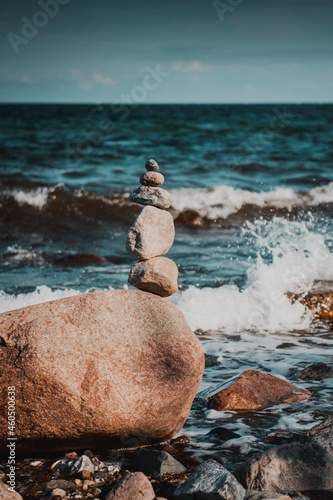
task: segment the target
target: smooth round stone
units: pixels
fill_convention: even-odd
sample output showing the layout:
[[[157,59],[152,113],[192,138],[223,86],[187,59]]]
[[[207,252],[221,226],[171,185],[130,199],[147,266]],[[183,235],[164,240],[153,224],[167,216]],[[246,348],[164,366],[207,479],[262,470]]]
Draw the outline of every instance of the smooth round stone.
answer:
[[[143,205],[151,205],[160,208],[169,208],[171,205],[171,196],[169,192],[161,188],[155,187],[142,186],[135,190],[129,197],[130,201]]]
[[[146,206],[142,210],[132,226],[127,237],[126,246],[127,251],[135,260],[144,260],[163,255],[169,251],[173,243],[175,235],[175,229],[172,215],[167,211],[151,206]]]
[[[178,269],[176,264],[171,259],[164,257],[155,257],[153,258],[139,262],[133,266],[130,272],[128,280],[129,284],[133,285],[141,290],[155,294],[163,297],[167,297],[175,293],[178,289]]]
[[[150,171],[149,171],[140,176],[140,183],[145,186],[156,187],[163,185],[164,181],[164,177],[161,173]]]
[[[154,159],[150,159],[146,162],[145,167],[148,171],[155,171],[155,172],[159,170],[159,167],[157,163]]]

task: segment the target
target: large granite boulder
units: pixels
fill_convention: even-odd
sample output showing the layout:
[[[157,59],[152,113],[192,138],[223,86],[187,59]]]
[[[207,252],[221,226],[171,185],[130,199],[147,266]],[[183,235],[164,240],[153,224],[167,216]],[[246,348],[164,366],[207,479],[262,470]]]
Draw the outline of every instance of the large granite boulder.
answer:
[[[190,329],[181,311],[171,303],[159,297],[139,291],[103,291],[71,297],[20,309],[0,315],[0,433],[1,451],[6,451],[8,386],[15,387],[17,408],[15,435],[18,439],[16,445],[18,451],[47,451],[73,448],[108,447],[145,442],[153,442],[167,439],[180,430],[187,417],[201,380],[204,368],[204,355],[200,342]]]

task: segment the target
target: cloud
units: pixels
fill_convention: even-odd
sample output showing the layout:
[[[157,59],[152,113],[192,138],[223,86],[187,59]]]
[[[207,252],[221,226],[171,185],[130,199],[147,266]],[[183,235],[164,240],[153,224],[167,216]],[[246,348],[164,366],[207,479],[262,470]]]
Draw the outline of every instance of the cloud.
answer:
[[[174,71],[196,72],[204,72],[211,71],[217,69],[217,65],[207,64],[203,64],[202,62],[198,61],[184,62],[186,61],[176,61],[171,65],[171,69]]]
[[[69,79],[75,82],[80,89],[87,91],[91,90],[95,85],[101,85],[105,87],[116,87],[116,82],[113,78],[106,76],[99,72],[95,72],[87,76],[82,74],[81,70],[75,69],[69,69]]]

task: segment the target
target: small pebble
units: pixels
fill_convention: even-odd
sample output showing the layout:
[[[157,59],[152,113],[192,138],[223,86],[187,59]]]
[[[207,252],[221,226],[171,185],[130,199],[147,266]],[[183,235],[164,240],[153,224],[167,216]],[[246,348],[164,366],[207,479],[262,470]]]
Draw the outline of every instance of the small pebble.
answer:
[[[75,478],[74,480],[74,484],[78,486],[79,486],[83,483],[82,482],[79,478]]]
[[[64,455],[67,458],[76,458],[78,457],[77,453],[73,451],[74,452],[69,452]]]
[[[163,185],[164,181],[164,177],[161,173],[150,171],[147,172],[141,175],[140,179],[140,183],[145,186],[157,187]]]
[[[82,487],[83,492],[84,491],[87,491],[89,487],[88,485],[84,483]]]
[[[31,462],[30,461],[30,466],[36,467],[37,466],[42,465],[42,462],[39,460]]]
[[[155,171],[155,172],[159,170],[159,167],[157,163],[154,159],[151,159],[146,162],[145,167],[148,171]]]
[[[51,492],[51,496],[54,497],[65,497],[66,495],[66,491],[62,490],[64,489],[57,488],[55,489]]]
[[[98,488],[95,488],[92,493],[93,493],[94,497],[98,497],[102,492],[102,490]]]
[[[91,458],[95,456],[93,452],[90,450],[86,450],[84,453],[84,455],[89,456],[87,457]]]
[[[87,470],[82,470],[80,474],[80,475],[83,480],[87,479],[91,479],[92,475],[91,471]]]

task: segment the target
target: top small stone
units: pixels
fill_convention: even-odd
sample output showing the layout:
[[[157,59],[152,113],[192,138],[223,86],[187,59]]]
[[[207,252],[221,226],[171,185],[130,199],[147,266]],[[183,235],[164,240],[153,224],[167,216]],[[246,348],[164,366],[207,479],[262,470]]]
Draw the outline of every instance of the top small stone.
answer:
[[[145,167],[148,171],[155,171],[155,172],[159,170],[159,167],[157,163],[154,159],[150,159],[146,162]]]

